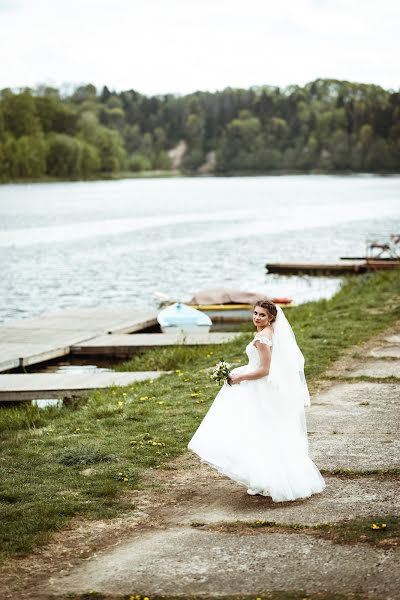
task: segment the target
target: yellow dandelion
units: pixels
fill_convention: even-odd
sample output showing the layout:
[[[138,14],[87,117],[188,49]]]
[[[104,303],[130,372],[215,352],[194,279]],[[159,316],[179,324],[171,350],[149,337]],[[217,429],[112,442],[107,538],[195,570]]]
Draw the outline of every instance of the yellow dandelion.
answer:
[[[194,398],[199,396],[199,393],[192,393],[191,396],[192,397]]]
[[[123,477],[123,481],[128,481],[128,477]]]
[[[176,368],[175,373],[181,373],[181,370],[177,369]]]
[[[123,406],[124,402],[122,401],[118,401],[118,406]]]
[[[165,401],[158,401],[158,404],[161,405],[165,403]]]
[[[141,398],[140,396],[140,400],[146,400],[150,397],[146,396],[142,396]]]
[[[374,523],[371,525],[371,529],[376,530],[384,529],[388,526],[387,525],[386,523],[381,523],[380,525],[376,523]]]

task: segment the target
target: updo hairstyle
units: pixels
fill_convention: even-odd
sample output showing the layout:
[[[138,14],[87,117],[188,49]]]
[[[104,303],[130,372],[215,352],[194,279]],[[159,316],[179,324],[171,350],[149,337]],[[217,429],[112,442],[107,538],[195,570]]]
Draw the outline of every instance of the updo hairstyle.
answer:
[[[276,320],[277,314],[277,308],[275,304],[271,301],[267,299],[261,299],[255,303],[254,308],[257,306],[266,309],[266,310],[271,318],[270,322],[271,324]]]

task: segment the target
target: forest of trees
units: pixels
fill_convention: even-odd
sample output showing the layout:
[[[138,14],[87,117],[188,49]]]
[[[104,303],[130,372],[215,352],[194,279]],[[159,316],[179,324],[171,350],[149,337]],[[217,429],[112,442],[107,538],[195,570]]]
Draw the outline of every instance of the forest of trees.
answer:
[[[320,79],[301,87],[293,86],[283,89],[268,86],[248,89],[228,89],[218,92],[198,92],[183,96],[168,95],[148,97],[132,90],[116,93],[104,87],[99,93],[93,85],[80,86],[66,95],[56,89],[47,87],[15,91],[6,88],[0,92],[0,181],[34,180],[48,177],[64,179],[83,179],[154,170],[170,170],[175,167],[171,150],[184,142],[184,152],[178,168],[183,173],[213,172],[217,174],[295,172],[357,172],[400,173],[400,93],[387,91],[375,85]]]

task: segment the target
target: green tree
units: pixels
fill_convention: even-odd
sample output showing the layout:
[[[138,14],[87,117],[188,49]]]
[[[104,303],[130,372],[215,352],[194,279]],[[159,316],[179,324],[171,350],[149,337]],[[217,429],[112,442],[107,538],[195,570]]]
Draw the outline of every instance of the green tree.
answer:
[[[342,171],[350,168],[351,150],[350,139],[347,132],[339,129],[333,133],[330,146],[332,154],[333,169]]]
[[[43,177],[45,175],[46,165],[47,145],[42,135],[37,135],[35,136],[21,136],[16,140],[15,151],[16,152],[14,166],[14,172],[18,178],[27,178],[31,179]]]
[[[139,129],[138,125],[125,125],[122,133],[124,141],[124,145],[128,153],[133,153],[139,151],[141,147],[142,143],[142,136]]]
[[[108,127],[117,129],[122,130],[124,126],[125,120],[125,114],[123,109],[119,107],[112,108],[104,107],[100,113],[100,122],[104,125]]]
[[[118,132],[114,130],[110,130],[105,127],[99,127],[96,145],[98,149],[100,157],[100,168],[102,172],[109,173],[121,171],[125,168],[127,156],[123,144],[122,138]]]
[[[98,151],[96,147],[84,141],[80,141],[81,148],[80,171],[80,175],[84,177],[88,177],[97,173],[100,171],[101,163],[100,156]]]
[[[42,97],[36,97],[35,100],[36,109],[41,125],[42,130],[46,133],[56,132],[59,133],[65,133],[69,135],[73,135],[77,133],[78,114],[70,107],[60,103],[62,102],[51,96],[46,96]]]
[[[0,181],[9,181],[17,177],[14,167],[15,160],[16,154],[16,141],[14,137],[9,134],[5,134],[5,135],[0,143]]]
[[[2,94],[2,110],[6,131],[17,137],[28,135],[38,135],[41,131],[40,121],[37,114],[35,102],[29,89],[19,94],[15,94],[9,90],[4,90]]]
[[[131,155],[128,162],[128,167],[130,171],[135,172],[149,171],[152,167],[152,164],[148,157],[147,157],[142,154],[136,152]]]
[[[204,150],[205,121],[203,115],[190,113],[187,118],[185,125],[186,139],[188,146],[187,152],[185,154],[183,162],[183,167],[190,171],[195,171],[203,164],[205,155]],[[198,102],[191,101],[191,110],[197,109],[197,112],[201,113]]]
[[[394,167],[394,162],[389,150],[388,142],[381,137],[377,137],[372,142],[369,148],[366,158],[365,167],[368,172],[382,172],[389,171]]]
[[[62,134],[54,133],[49,136],[48,141],[47,174],[57,177],[72,178],[78,177],[81,172],[82,147],[80,141],[66,134]]]
[[[80,114],[78,125],[78,134],[82,139],[91,144],[96,145],[100,128],[100,126],[97,115],[92,111],[85,111]]]
[[[330,79],[319,79],[302,86],[289,86],[284,89],[266,86],[248,89],[229,88],[215,93],[199,91],[185,96],[145,96],[132,89],[118,93],[104,87],[99,96],[94,85],[82,85],[71,91],[64,86],[61,91],[45,86],[17,91],[7,89],[0,91],[0,176],[4,182],[9,178],[33,177],[32,173],[40,173],[43,164],[42,133],[52,146],[47,162],[50,169],[60,177],[89,177],[98,172],[115,173],[128,166],[134,170],[172,168],[167,150],[183,141],[187,149],[183,158],[183,170],[196,173],[209,153],[217,157],[216,171],[220,173],[249,172],[267,172],[278,169],[307,171],[317,169],[331,172],[347,170],[382,172],[400,172],[400,95],[399,91],[389,92],[378,86]],[[54,152],[58,144],[65,159],[58,160]],[[33,147],[38,150],[38,158],[35,163]],[[66,138],[54,138],[65,134]]]
[[[6,131],[3,113],[2,108],[0,103],[0,142],[5,139]]]
[[[228,171],[236,170],[241,171],[262,169],[265,162],[276,157],[269,155],[265,148],[262,132],[260,120],[252,115],[249,111],[241,111],[239,117],[231,121],[228,125],[222,137],[221,143],[217,153],[217,170]]]

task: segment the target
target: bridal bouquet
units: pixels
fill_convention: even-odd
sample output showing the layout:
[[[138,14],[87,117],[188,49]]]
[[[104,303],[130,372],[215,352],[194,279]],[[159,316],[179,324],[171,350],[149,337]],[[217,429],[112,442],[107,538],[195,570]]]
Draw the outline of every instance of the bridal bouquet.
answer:
[[[230,365],[226,362],[221,359],[213,368],[211,376],[214,381],[219,385],[223,385],[225,382],[229,385],[231,385],[229,380],[230,374]]]

